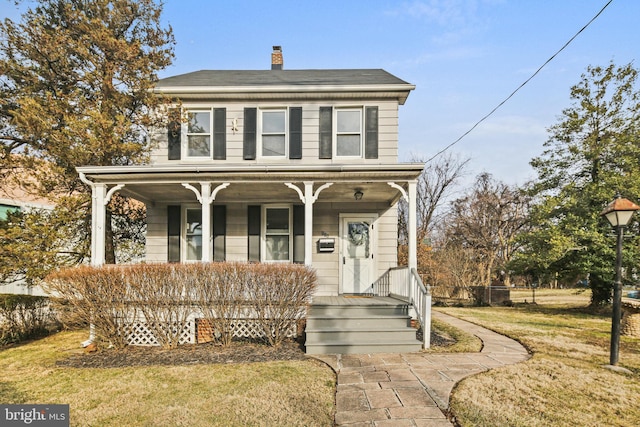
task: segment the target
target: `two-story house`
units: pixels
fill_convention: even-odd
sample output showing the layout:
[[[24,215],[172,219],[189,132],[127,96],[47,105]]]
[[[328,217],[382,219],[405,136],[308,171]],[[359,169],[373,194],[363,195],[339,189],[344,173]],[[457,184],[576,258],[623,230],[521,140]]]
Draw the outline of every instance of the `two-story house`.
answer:
[[[320,281],[316,297],[373,294],[375,283],[397,265],[397,201],[403,196],[409,201],[411,242],[408,268],[416,268],[415,223],[416,180],[423,169],[424,164],[398,162],[398,111],[414,86],[380,69],[302,70],[283,70],[280,47],[274,47],[271,70],[206,70],[160,79],[154,91],[180,101],[180,108],[169,110],[169,126],[154,135],[156,147],[147,166],[78,167],[81,178],[93,188],[92,262],[97,265],[104,263],[104,206],[115,191],[145,203],[148,217],[146,257],[149,262],[241,261],[256,262],[303,263],[316,269]]]

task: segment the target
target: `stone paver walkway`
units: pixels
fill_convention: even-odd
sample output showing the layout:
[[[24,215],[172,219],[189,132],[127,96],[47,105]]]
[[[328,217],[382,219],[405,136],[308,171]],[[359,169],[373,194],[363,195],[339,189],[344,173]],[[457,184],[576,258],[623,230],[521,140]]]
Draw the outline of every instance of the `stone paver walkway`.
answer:
[[[455,384],[467,376],[498,367],[513,364],[527,360],[530,356],[526,349],[516,341],[468,322],[434,311],[432,316],[478,337],[483,341],[483,350],[479,353],[416,353],[325,355],[316,357],[330,365],[337,374],[337,383],[335,425],[357,427],[364,426],[423,427],[452,426],[445,414],[449,406],[449,396]]]

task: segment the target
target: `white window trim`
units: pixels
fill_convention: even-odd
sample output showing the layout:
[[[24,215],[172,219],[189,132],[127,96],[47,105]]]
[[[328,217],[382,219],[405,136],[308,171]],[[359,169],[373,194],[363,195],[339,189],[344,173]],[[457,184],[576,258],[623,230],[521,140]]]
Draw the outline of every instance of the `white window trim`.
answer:
[[[290,204],[268,204],[266,205],[262,205],[261,210],[261,229],[260,242],[261,246],[260,250],[261,256],[261,262],[270,263],[293,263],[293,206]],[[287,208],[289,215],[288,238],[289,244],[289,260],[267,260],[266,257],[267,252],[266,249],[266,241],[267,209],[277,209],[280,208]]]
[[[364,158],[364,149],[365,151],[364,142],[364,106],[350,106],[348,107],[335,107],[333,110],[333,146],[332,148],[336,158],[349,159],[360,159]],[[338,131],[338,111],[357,111],[360,115],[360,154],[358,155],[338,155],[338,135],[341,135]],[[349,132],[344,134],[350,134]]]
[[[188,106],[183,109],[185,116],[187,119],[183,124],[181,129],[182,131],[182,141],[184,141],[182,145],[182,159],[193,161],[213,160],[213,136],[214,132],[213,113],[213,108],[211,107],[206,108],[202,107],[188,107]],[[209,113],[209,156],[189,156],[189,138],[190,133],[188,132],[188,114],[193,112],[195,113],[200,112],[205,112]],[[205,135],[204,133],[199,135]]]
[[[258,108],[257,121],[257,156],[262,159],[269,160],[280,160],[288,158],[289,146],[289,111],[288,107],[264,107]],[[265,156],[263,153],[263,112],[273,112],[275,111],[283,111],[285,116],[284,133],[284,154],[281,156]]]

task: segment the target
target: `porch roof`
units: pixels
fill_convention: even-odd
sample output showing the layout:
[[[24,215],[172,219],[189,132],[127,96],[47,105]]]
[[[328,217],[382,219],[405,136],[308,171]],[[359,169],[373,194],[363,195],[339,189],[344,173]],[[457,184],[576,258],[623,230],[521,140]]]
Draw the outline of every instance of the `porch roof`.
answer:
[[[317,195],[319,202],[354,202],[354,193],[359,190],[364,194],[361,203],[374,202],[393,204],[401,197],[401,192],[387,183],[392,182],[406,189],[407,182],[417,179],[425,165],[421,163],[401,163],[372,165],[360,164],[305,165],[284,165],[268,164],[258,165],[235,164],[213,165],[193,164],[95,167],[89,166],[76,168],[83,178],[94,183],[101,183],[109,186],[124,185],[119,193],[146,202],[194,202],[194,193],[182,185],[187,184],[195,185],[204,182],[212,183],[214,187],[218,184],[227,183],[232,184],[219,193],[215,201],[224,202],[259,202],[296,203],[301,201],[296,191],[283,184],[292,183],[304,190],[303,182],[315,182],[315,189],[326,183],[334,183]]]

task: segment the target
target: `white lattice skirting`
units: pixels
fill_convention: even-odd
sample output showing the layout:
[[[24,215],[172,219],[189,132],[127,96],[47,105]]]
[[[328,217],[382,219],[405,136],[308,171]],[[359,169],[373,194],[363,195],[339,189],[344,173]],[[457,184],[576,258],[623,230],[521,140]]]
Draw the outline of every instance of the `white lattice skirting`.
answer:
[[[125,324],[125,333],[128,345],[151,346],[155,346],[160,345],[152,330],[147,325],[146,321],[133,321]],[[179,344],[195,344],[196,342],[195,320],[189,320],[182,327],[179,340]],[[179,327],[175,322],[170,326],[175,330]],[[165,325],[162,327],[166,327],[169,325]]]
[[[182,330],[180,334],[179,344],[195,344],[198,342],[207,342],[212,340],[211,323],[206,319],[198,319],[194,318],[189,320],[182,326]],[[157,346],[159,343],[153,332],[147,325],[146,321],[142,320],[135,320],[126,322],[124,327],[128,345],[149,346]],[[259,322],[254,319],[236,319],[231,325],[233,333],[233,337],[238,338],[261,339],[265,337],[264,331],[261,327]],[[286,333],[286,337],[295,337],[298,331],[295,324]],[[175,322],[170,326],[175,329],[179,327]]]

